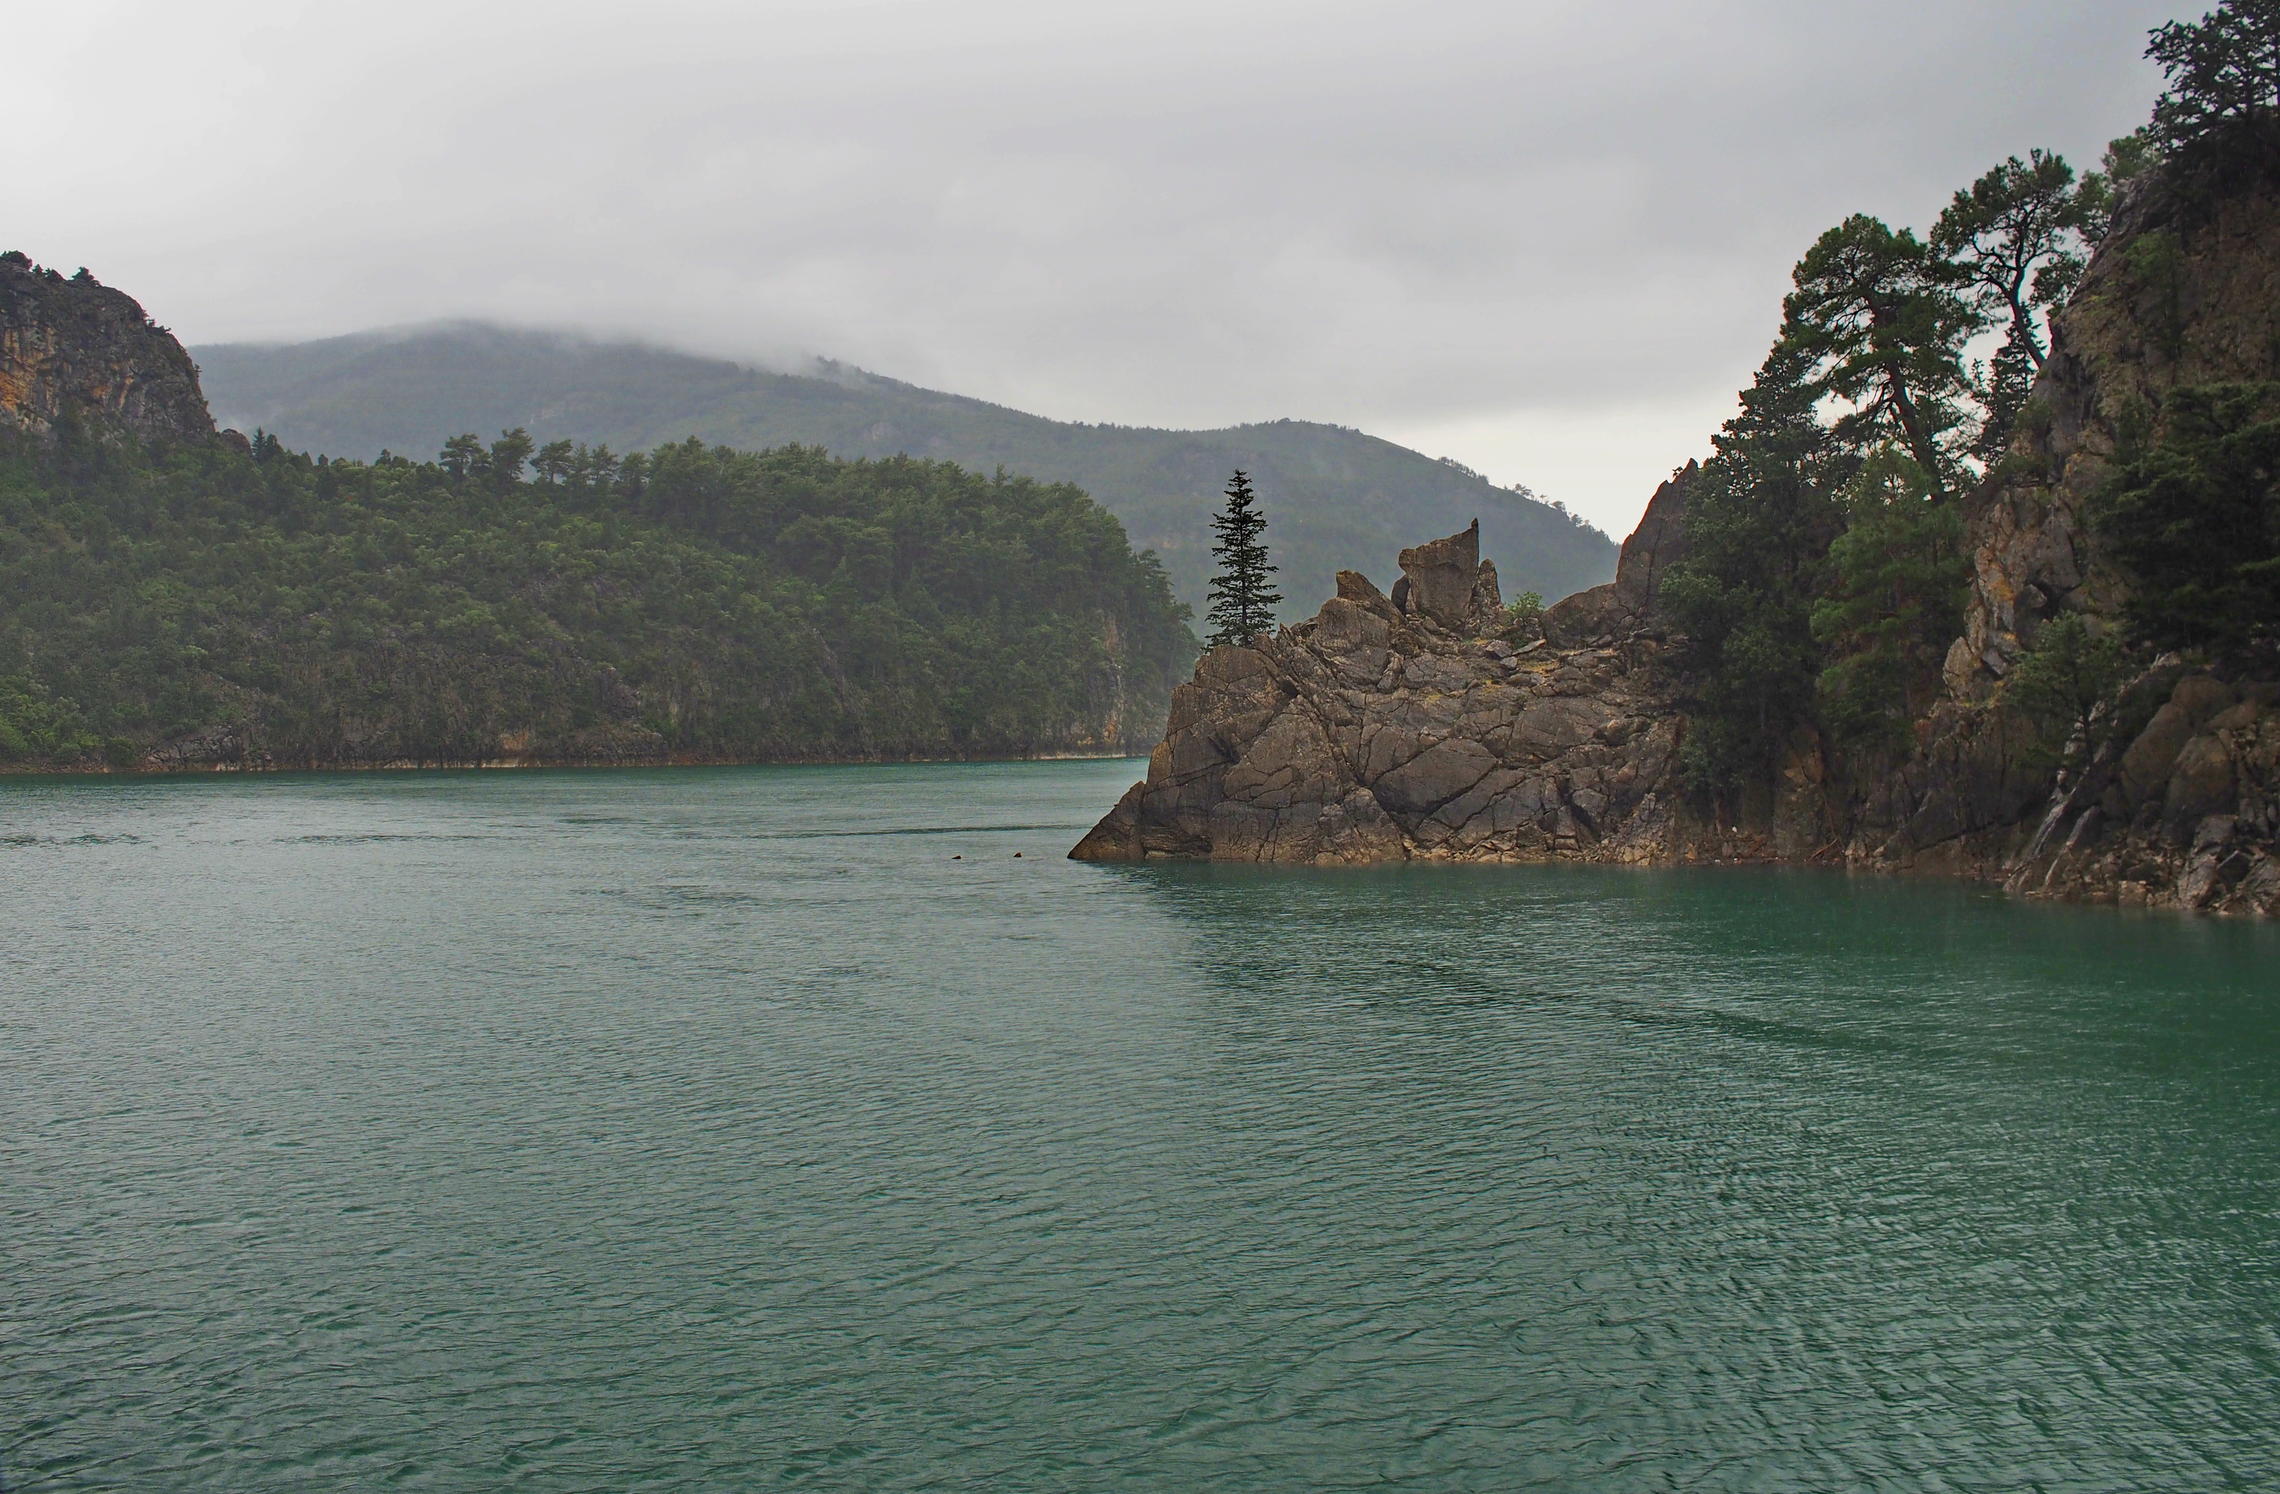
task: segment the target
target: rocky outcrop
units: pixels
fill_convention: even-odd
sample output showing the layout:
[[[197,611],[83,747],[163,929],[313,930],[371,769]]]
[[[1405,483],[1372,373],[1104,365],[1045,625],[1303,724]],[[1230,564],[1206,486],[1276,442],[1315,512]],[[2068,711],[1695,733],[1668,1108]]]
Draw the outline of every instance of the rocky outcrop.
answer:
[[[1407,551],[1395,601],[1351,571],[1315,618],[1244,646],[1213,649],[1174,695],[1169,725],[1139,782],[1070,854],[1078,860],[1114,861],[1169,857],[1332,864],[1404,860],[1667,862],[1762,860],[1821,861],[1985,877],[2021,893],[2228,912],[2280,914],[2280,684],[2228,681],[2166,659],[2135,682],[2112,709],[2141,724],[2069,774],[2037,765],[2031,733],[1997,701],[1945,705],[1921,749],[1864,805],[1847,813],[1817,742],[1801,742],[1759,806],[1738,824],[1716,824],[1691,811],[1677,771],[1685,726],[1651,582],[1684,536],[1674,521],[1633,536],[1617,581],[1552,608],[1544,638],[1522,644],[1497,634],[1467,533]],[[1684,475],[1657,496],[1666,520],[1683,511]]]
[[[2216,198],[2184,196],[2156,177],[2127,202],[2054,329],[2053,348],[2012,448],[1972,503],[1973,576],[1964,629],[1944,664],[1945,697],[1918,725],[1916,755],[1858,814],[1850,854],[1876,864],[1955,870],[1996,879],[2019,892],[2280,915],[2280,856],[2271,802],[2275,685],[2196,670],[2176,658],[2160,658],[2095,714],[2096,741],[2079,744],[2065,772],[2021,742],[2025,726],[2006,705],[2004,680],[2048,620],[2072,612],[2096,627],[2116,627],[2127,585],[2100,552],[2090,515],[2118,449],[2158,437],[2165,396],[2180,385],[2280,381],[2280,194],[2262,182]]]
[[[1614,582],[1569,596],[1546,611],[1543,630],[1549,643],[1569,647],[1608,645],[1642,632],[1660,632],[1658,605],[1664,575],[1686,552],[1685,512],[1688,486],[1700,468],[1691,461],[1653,494],[1639,523],[1622,547]]]
[[[2178,678],[2143,729],[2054,797],[2031,839],[2005,870],[2014,890],[2115,898],[2125,902],[2227,912],[2280,913],[2280,859],[2274,840],[2280,829],[2280,684],[2261,681],[2237,683],[2197,671]]]
[[[2215,198],[2184,195],[2157,176],[2126,201],[2070,302],[2053,323],[2053,347],[2010,452],[1973,503],[1974,575],[1964,631],[1947,656],[1946,683],[1957,699],[1985,699],[2044,621],[2064,610],[2108,617],[2118,610],[2123,584],[2096,552],[2088,511],[2122,442],[2156,435],[2164,399],[2178,385],[2280,380],[2280,194],[2267,183]]]
[[[95,435],[123,434],[146,440],[177,441],[211,438],[215,431],[188,354],[170,333],[152,323],[134,299],[97,281],[83,269],[71,279],[37,266],[19,252],[0,253],[0,432],[17,431],[42,442],[72,429]]]
[[[1921,724],[1922,746],[1859,817],[1845,855],[1857,864],[1982,877],[2025,895],[2280,916],[2280,683],[2222,678],[2171,656],[2160,659],[2101,709],[2105,720],[2121,723],[2083,762],[2060,769],[1999,695],[1980,703],[1946,702]]]
[[[1982,877],[2022,894],[2280,916],[2280,683],[2159,658],[2093,713],[2091,736],[2057,751],[2006,700],[2005,679],[2048,619],[2073,611],[2097,627],[2117,626],[2125,584],[2100,554],[2089,515],[2111,463],[2127,441],[2157,438],[2164,396],[2182,383],[2280,381],[2280,193],[2262,184],[2215,202],[2183,202],[2156,181],[2127,204],[2056,327],[2053,350],[2011,451],[1971,501],[1972,589],[1964,632],[1946,654],[1944,695],[1916,725],[1913,749],[1897,760],[1849,761],[1807,731],[1785,749],[1781,772],[1715,824],[1689,811],[1678,773],[1683,691],[1659,602],[1664,573],[1683,553],[1690,468],[1663,485],[1623,549],[1617,580],[1550,607],[1536,641],[1497,636],[1493,584],[1470,532],[1407,551],[1391,598],[1349,571],[1318,616],[1246,648],[1214,650],[1180,691],[1147,775],[1071,854],[1097,860],[1175,856],[1330,863],[1395,859],[1814,860]]]
[[[1655,579],[1681,541],[1684,473],[1657,496],[1661,522],[1626,546],[1617,580],[1559,605],[1545,621],[1595,635],[1581,646],[1506,637],[1493,568],[1477,556],[1477,528],[1405,551],[1391,597],[1349,570],[1316,617],[1246,645],[1212,649],[1174,695],[1166,736],[1151,757],[1149,773],[1070,854],[1080,860],[1133,860],[1163,856],[1339,864],[1409,858],[1649,860],[1730,850],[1685,829],[1672,807],[1681,721],[1668,700],[1662,645],[1652,632]]]
[[[1483,564],[1479,555],[1479,525],[1477,519],[1464,532],[1399,552],[1401,576],[1394,585],[1389,604],[1404,616],[1420,618],[1445,629],[1462,631],[1471,627],[1477,618],[1487,627],[1501,604],[1494,566]]]

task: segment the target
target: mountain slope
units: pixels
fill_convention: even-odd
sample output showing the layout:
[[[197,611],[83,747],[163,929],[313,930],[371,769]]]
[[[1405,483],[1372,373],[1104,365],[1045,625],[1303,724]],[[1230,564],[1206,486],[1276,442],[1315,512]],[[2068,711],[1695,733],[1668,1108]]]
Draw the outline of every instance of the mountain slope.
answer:
[[[1510,589],[1556,598],[1606,580],[1614,570],[1614,543],[1554,508],[1392,443],[1341,427],[1289,420],[1203,432],[1066,423],[825,363],[811,376],[766,372],[665,350],[464,323],[399,333],[370,333],[293,345],[221,344],[194,349],[211,402],[224,422],[270,430],[295,447],[369,460],[383,449],[425,457],[452,433],[527,428],[537,440],[574,439],[632,450],[689,437],[750,449],[799,442],[845,457],[916,456],[1077,484],[1123,521],[1135,545],[1157,551],[1182,598],[1200,604],[1210,570],[1208,521],[1231,469],[1251,470],[1261,494],[1290,616],[1303,615],[1302,599],[1326,592],[1341,567],[1391,575],[1396,551],[1415,534],[1462,528],[1475,516]]]
[[[1132,552],[1115,518],[1074,488],[902,457],[844,462],[809,446],[752,454],[692,443],[526,479],[527,443],[509,441],[441,463],[325,461],[214,429],[187,353],[130,298],[85,276],[67,279],[0,253],[0,770],[945,758],[1129,751],[1149,739],[1195,646],[1159,565]]]

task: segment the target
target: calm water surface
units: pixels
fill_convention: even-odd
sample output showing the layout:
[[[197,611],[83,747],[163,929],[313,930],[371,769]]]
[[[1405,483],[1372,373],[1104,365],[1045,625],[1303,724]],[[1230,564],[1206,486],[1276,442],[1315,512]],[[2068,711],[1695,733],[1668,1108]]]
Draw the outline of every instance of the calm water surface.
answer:
[[[1409,868],[1340,873],[1072,865],[1060,855],[1136,770],[1100,764],[0,783],[0,1482],[9,1491],[980,1489],[2183,1490],[2280,1488],[2280,930],[2010,903],[1981,889],[1750,871]]]

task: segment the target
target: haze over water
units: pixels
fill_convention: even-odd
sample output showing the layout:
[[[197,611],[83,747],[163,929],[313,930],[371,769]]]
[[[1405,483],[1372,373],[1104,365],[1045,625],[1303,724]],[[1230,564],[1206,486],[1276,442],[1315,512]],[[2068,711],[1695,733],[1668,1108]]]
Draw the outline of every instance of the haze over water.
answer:
[[[1801,872],[1419,867],[1337,872],[1067,863],[1061,854],[1137,772],[1127,763],[0,783],[0,1489],[423,1489],[2259,1489],[2280,1479],[2280,929],[2019,904],[1981,888]]]

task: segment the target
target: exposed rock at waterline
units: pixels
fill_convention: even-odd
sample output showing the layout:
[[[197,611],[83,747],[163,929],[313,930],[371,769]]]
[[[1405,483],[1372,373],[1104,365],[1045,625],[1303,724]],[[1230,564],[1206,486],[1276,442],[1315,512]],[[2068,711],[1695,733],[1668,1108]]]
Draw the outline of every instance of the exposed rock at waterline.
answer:
[[[1477,529],[1403,551],[1401,576],[1388,596],[1350,570],[1316,617],[1244,646],[1213,649],[1174,695],[1169,725],[1147,775],[1071,854],[1080,859],[1119,860],[1161,856],[1348,864],[1423,856],[1451,859],[1653,859],[1673,853],[1671,796],[1681,724],[1666,695],[1661,645],[1650,633],[1654,573],[1668,556],[1662,539],[1627,547],[1617,580],[1552,608],[1546,626],[1606,636],[1580,647],[1496,637],[1503,620],[1493,568],[1477,556]],[[1677,479],[1657,500],[1667,517],[1681,505]]]

